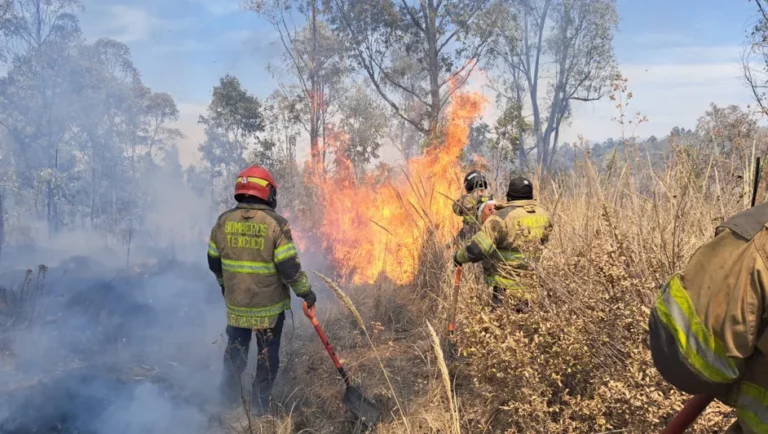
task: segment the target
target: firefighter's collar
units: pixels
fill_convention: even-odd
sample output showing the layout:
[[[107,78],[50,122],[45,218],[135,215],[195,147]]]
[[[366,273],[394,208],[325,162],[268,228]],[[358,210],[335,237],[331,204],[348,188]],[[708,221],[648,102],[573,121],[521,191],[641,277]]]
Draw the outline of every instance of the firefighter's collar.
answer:
[[[265,204],[251,203],[245,203],[241,202],[236,205],[236,208],[240,209],[257,210],[273,210],[271,207]]]
[[[508,202],[510,205],[517,206],[536,205],[537,203],[535,199],[532,199],[528,200],[517,200]]]

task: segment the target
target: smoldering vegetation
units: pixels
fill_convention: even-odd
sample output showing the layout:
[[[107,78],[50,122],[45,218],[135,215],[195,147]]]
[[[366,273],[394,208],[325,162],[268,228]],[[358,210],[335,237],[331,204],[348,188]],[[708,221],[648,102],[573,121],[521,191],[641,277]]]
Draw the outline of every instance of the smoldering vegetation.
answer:
[[[199,122],[204,131],[199,165],[183,168],[179,157],[179,110],[172,96],[145,84],[126,44],[108,38],[86,41],[79,26],[77,0],[0,0],[0,433],[46,433],[359,433],[363,429],[340,404],[344,386],[295,300],[284,330],[281,371],[276,390],[278,417],[254,420],[224,411],[216,400],[224,343],[224,303],[204,260],[208,233],[218,213],[231,204],[231,186],[236,172],[254,161],[270,170],[279,182],[278,210],[292,222],[303,266],[343,281],[343,307],[312,272],[308,274],[318,295],[319,318],[352,379],[383,411],[377,433],[531,433],[658,432],[686,399],[656,374],[646,344],[647,309],[661,281],[677,270],[723,219],[748,206],[754,156],[768,153],[768,140],[755,113],[735,106],[710,106],[693,130],[675,127],[667,137],[636,140],[633,128],[648,121],[642,114],[630,115],[628,81],[617,72],[612,40],[618,20],[615,1],[486,0],[430,2],[300,2],[277,0],[247,2],[247,8],[280,32],[285,55],[269,68],[280,80],[279,89],[260,100],[233,75],[221,77]],[[489,314],[488,289],[477,266],[465,269],[458,312],[458,362],[446,364],[440,351],[452,294],[451,227],[460,221],[447,208],[469,166],[487,172],[499,199],[511,175],[525,172],[536,184],[536,195],[555,218],[555,229],[535,274],[523,281],[535,298],[530,313],[518,316],[508,305]],[[559,143],[561,125],[580,101],[616,100],[621,138],[600,143]],[[459,122],[449,112],[467,94],[454,86],[467,80],[478,65],[499,81],[501,115],[492,126],[460,109]],[[692,431],[700,433],[723,429],[734,413],[714,403]],[[382,164],[369,168],[388,141],[425,174]],[[302,167],[296,150],[307,132],[311,160]],[[445,155],[446,141],[457,154],[441,161],[413,158],[420,154]],[[443,15],[437,30],[421,17]],[[407,188],[391,188],[405,174]]]
[[[219,289],[203,261],[157,260],[128,268],[107,266],[95,258],[74,255],[54,267],[41,266],[34,270],[4,268],[0,280],[0,321],[3,325],[0,342],[0,432],[14,434],[35,432],[48,433],[188,433],[229,432],[230,426],[225,420],[226,410],[217,399],[224,347],[226,343],[224,305]],[[286,324],[284,339],[290,346],[297,324],[293,317]],[[276,392],[292,387],[292,381],[281,377],[281,385]],[[199,252],[205,252],[205,242],[186,246]],[[247,388],[254,369],[252,365],[243,380]]]
[[[163,261],[139,271],[108,267],[79,256],[47,270],[45,278],[33,272],[30,282],[4,289],[2,348],[4,367],[1,378],[3,402],[0,408],[0,431],[12,433],[35,432],[178,432],[207,432],[206,418],[215,402],[215,389],[221,357],[220,335],[223,329],[220,296],[201,264]],[[17,271],[6,271],[4,281],[25,275]]]

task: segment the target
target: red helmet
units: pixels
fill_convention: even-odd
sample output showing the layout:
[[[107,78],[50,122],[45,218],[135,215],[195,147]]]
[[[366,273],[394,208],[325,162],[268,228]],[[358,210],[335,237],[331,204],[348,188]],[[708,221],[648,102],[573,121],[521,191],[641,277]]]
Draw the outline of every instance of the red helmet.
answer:
[[[242,194],[254,196],[271,203],[276,203],[276,195],[277,185],[269,171],[263,168],[255,166],[251,166],[240,172],[236,180],[234,193],[235,197]]]

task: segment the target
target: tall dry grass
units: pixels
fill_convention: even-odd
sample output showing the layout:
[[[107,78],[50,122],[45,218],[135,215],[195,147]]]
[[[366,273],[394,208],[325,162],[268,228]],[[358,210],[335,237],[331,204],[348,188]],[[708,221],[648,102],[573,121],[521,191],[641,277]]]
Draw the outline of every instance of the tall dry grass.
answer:
[[[488,314],[484,303],[471,298],[462,307],[465,327],[460,331],[464,353],[473,360],[462,384],[486,399],[467,402],[501,402],[491,426],[482,426],[486,421],[468,422],[467,430],[476,432],[489,427],[492,432],[547,433],[658,432],[682,404],[685,397],[671,388],[655,372],[647,345],[647,325],[649,308],[660,284],[675,271],[679,270],[698,246],[712,237],[716,225],[728,216],[743,209],[741,198],[712,194],[690,169],[695,162],[677,149],[668,159],[664,173],[640,165],[641,160],[628,158],[619,172],[601,174],[589,160],[579,162],[572,173],[542,183],[540,202],[552,211],[556,227],[537,267],[536,276],[525,283],[536,295],[531,313],[518,315],[508,309],[497,314]],[[692,431],[702,433],[726,427],[725,407],[714,405]]]
[[[448,364],[442,358],[439,338],[446,330],[452,287],[451,242],[436,235],[438,231],[427,228],[421,256],[421,271],[411,287],[396,286],[383,279],[374,285],[349,287],[342,300],[353,315],[340,306],[322,307],[327,331],[350,373],[381,406],[385,416],[376,433],[658,433],[689,398],[666,384],[653,367],[647,342],[647,316],[660,284],[682,267],[697,248],[712,237],[717,224],[748,206],[754,156],[766,151],[766,142],[756,136],[727,139],[714,135],[704,144],[693,138],[673,140],[670,153],[659,157],[626,138],[606,162],[592,162],[588,152],[569,170],[551,177],[531,172],[539,202],[552,213],[555,227],[533,273],[520,277],[533,296],[530,311],[519,315],[510,303],[492,313],[479,266],[465,266],[457,322],[457,335],[461,359]],[[295,429],[310,432],[360,432],[340,407],[340,383],[320,344],[305,335],[289,351],[288,376],[301,385],[302,412],[292,414]],[[722,431],[734,416],[731,410],[715,402],[689,431],[702,434]],[[626,130],[626,86],[620,83],[615,86],[623,134],[634,135]]]
[[[464,299],[461,338],[464,353],[472,360],[457,382],[464,387],[465,405],[491,402],[500,404],[492,419],[464,420],[468,432],[546,433],[659,432],[688,398],[667,385],[654,369],[647,343],[647,325],[649,309],[660,285],[673,273],[680,270],[697,247],[712,238],[717,224],[748,206],[749,190],[744,187],[752,184],[752,156],[766,148],[753,137],[730,141],[729,153],[694,142],[673,142],[671,151],[662,161],[627,139],[607,167],[600,167],[585,157],[569,172],[552,179],[534,175],[541,203],[553,213],[555,228],[533,276],[524,277],[526,285],[535,295],[532,312],[520,316],[508,308],[497,314],[488,314],[487,303],[479,296]],[[690,432],[709,433],[724,429],[734,414],[722,405],[713,404]],[[485,288],[476,284],[470,291],[483,295]],[[477,413],[483,413],[482,405],[475,405]],[[449,287],[443,287],[444,297],[448,297]]]

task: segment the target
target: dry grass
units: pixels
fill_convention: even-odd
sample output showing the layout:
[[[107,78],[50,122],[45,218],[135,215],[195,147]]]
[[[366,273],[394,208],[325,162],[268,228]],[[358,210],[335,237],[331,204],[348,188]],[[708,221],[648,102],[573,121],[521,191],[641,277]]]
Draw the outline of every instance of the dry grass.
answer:
[[[529,173],[537,187],[536,196],[553,215],[555,227],[534,271],[520,277],[533,297],[530,311],[519,315],[511,302],[491,314],[488,289],[483,285],[480,266],[465,266],[457,322],[457,336],[462,363],[445,364],[437,331],[446,329],[452,286],[451,241],[438,237],[436,227],[428,226],[420,257],[421,269],[411,287],[397,287],[383,280],[371,286],[349,287],[347,294],[322,275],[354,318],[334,307],[324,307],[331,340],[345,358],[345,366],[380,403],[386,418],[374,431],[381,434],[422,433],[659,433],[689,398],[666,384],[653,367],[647,342],[648,311],[661,283],[683,267],[696,248],[713,236],[716,225],[748,206],[753,166],[751,157],[764,151],[766,144],[749,139],[730,142],[731,153],[689,143],[674,143],[667,157],[652,156],[628,140],[600,166],[587,158],[576,162],[572,170],[552,178]],[[292,379],[304,385],[304,415],[291,415],[312,432],[360,432],[355,425],[335,419],[342,412],[338,383],[320,345],[304,344],[289,368]],[[720,403],[713,403],[688,432],[699,434],[723,431],[735,414]]]
[[[742,179],[722,177],[723,167],[719,166],[719,187],[714,189],[701,172],[702,160],[676,148],[662,169],[645,165],[646,160],[634,157],[630,148],[616,171],[600,170],[589,161],[580,161],[571,173],[553,179],[536,179],[542,204],[553,213],[556,227],[533,275],[521,277],[534,295],[531,312],[517,315],[510,306],[490,313],[487,289],[483,286],[479,266],[466,267],[457,323],[458,346],[467,363],[444,364],[436,330],[444,330],[452,286],[450,256],[443,239],[428,242],[421,260],[429,267],[430,281],[419,280],[410,288],[379,283],[369,287],[351,287],[346,295],[329,278],[324,280],[353,315],[332,309],[323,320],[349,371],[361,380],[364,390],[373,394],[389,416],[374,430],[378,433],[588,433],[613,432],[640,433],[659,432],[688,398],[665,383],[653,368],[647,344],[648,309],[661,282],[683,265],[698,246],[711,237],[717,224],[743,207],[743,198],[720,193],[741,190]],[[322,410],[306,423],[314,429],[329,423],[330,414],[343,414],[332,367],[319,345],[311,347],[312,377],[298,376],[307,383],[306,398]],[[692,428],[692,433],[707,433],[725,429],[733,415],[726,407],[714,403]],[[353,425],[336,424],[331,432],[357,432]]]
[[[32,269],[27,269],[22,283],[13,288],[8,289],[0,286],[0,322],[2,331],[9,331],[29,326],[37,314],[39,307],[39,302],[44,295],[46,274],[48,269],[46,265],[40,264],[35,275]]]
[[[355,306],[352,300],[332,281],[320,273],[315,273],[329,286],[337,297],[351,313],[364,334],[368,343],[376,358],[383,373],[401,416],[405,414],[396,393],[386,369],[374,344],[371,339],[362,317]],[[406,417],[401,417],[407,432],[411,433],[412,431]]]
[[[459,434],[461,430],[459,414],[457,407],[455,406],[453,392],[449,373],[443,354],[439,339],[432,325],[427,320],[427,325],[430,335],[438,366],[445,391],[448,401],[448,410],[453,418],[452,432]]]

